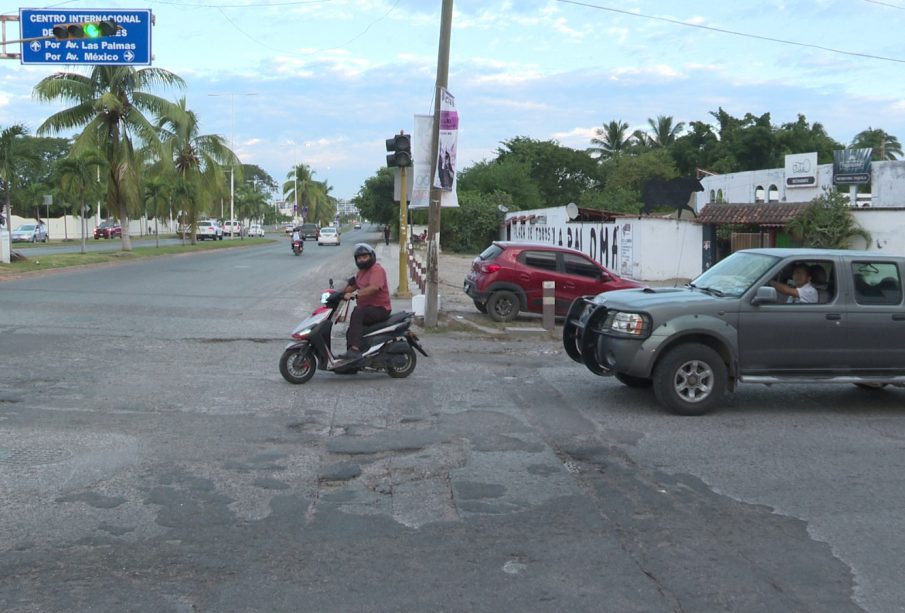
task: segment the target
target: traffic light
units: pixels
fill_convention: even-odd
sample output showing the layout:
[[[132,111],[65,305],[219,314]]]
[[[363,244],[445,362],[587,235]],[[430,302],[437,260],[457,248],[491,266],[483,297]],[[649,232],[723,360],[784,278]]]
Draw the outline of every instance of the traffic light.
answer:
[[[55,25],[52,31],[54,36],[57,40],[74,39],[93,39],[115,35],[119,27],[113,20],[103,20],[101,21],[94,21]]]
[[[412,167],[411,137],[403,132],[391,138],[386,140],[386,151],[391,152],[387,157],[387,166],[392,167]]]

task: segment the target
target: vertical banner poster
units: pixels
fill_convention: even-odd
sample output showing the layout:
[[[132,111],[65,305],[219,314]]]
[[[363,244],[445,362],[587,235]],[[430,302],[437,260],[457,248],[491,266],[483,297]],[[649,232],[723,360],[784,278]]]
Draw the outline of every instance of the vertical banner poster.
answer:
[[[431,183],[430,177],[431,173],[431,144],[433,121],[433,115],[415,115],[412,145],[413,162],[412,171],[411,192],[408,207],[410,209],[425,209],[429,207],[429,202]]]
[[[458,116],[455,106],[455,98],[444,88],[440,92],[441,97],[440,104],[439,136],[436,171],[433,186],[442,189],[441,206],[457,207],[456,186]]]

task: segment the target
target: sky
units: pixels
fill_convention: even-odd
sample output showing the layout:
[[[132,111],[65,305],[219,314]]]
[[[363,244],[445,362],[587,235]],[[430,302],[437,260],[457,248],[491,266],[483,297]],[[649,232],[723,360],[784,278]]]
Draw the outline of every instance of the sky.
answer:
[[[905,0],[732,0],[621,0],[454,0],[448,84],[459,115],[458,170],[494,157],[502,142],[522,136],[586,150],[595,129],[612,120],[625,121],[633,131],[659,115],[673,116],[675,122],[715,121],[710,113],[722,108],[735,117],[770,112],[774,125],[796,121],[798,114],[823,125],[831,137],[845,144],[866,127],[881,128],[905,142],[905,48],[900,43],[905,24]],[[156,91],[173,101],[184,95],[199,118],[201,133],[224,135],[244,163],[259,165],[281,183],[295,164],[305,163],[343,199],[352,198],[385,162],[385,140],[401,130],[412,132],[413,115],[433,112],[442,0],[220,0],[119,2],[81,1],[19,5],[0,0],[0,14],[16,15],[20,8],[151,9],[157,22],[152,31],[153,66],[174,72],[186,81],[185,89]],[[17,60],[0,60],[0,129],[21,122],[32,132],[63,105],[36,101],[31,90],[44,76],[74,68],[66,65],[23,65]],[[7,23],[7,39],[18,38],[16,23]]]

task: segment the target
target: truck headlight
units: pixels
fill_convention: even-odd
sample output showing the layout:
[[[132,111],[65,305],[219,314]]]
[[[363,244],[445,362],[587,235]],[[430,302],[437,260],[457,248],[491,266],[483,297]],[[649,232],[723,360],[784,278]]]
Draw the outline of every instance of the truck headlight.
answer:
[[[637,337],[644,337],[648,335],[650,330],[650,320],[648,316],[640,313],[620,312],[611,312],[607,319],[604,327],[607,331],[622,335]]]

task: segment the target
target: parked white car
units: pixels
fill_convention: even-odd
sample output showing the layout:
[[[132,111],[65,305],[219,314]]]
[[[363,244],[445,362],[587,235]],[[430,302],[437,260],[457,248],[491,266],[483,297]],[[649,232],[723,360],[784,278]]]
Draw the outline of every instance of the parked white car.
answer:
[[[250,237],[265,237],[265,232],[263,227],[257,224],[253,224],[249,226],[247,234]]]
[[[48,238],[45,224],[35,224],[22,224],[12,231],[12,242],[29,242],[34,243],[39,241],[47,243]]]
[[[197,240],[202,240],[206,239],[215,240],[223,240],[223,230],[217,221],[211,220],[206,220],[197,222],[197,228],[196,232]]]
[[[223,223],[222,230],[224,235],[233,236],[242,236],[242,226],[240,222],[233,220],[228,220]]]
[[[332,226],[328,226],[320,229],[317,240],[318,246],[325,245],[340,245],[340,234],[337,228]]]

